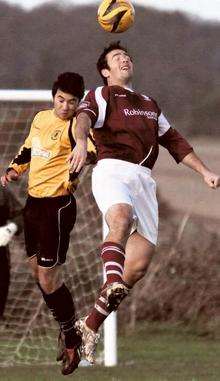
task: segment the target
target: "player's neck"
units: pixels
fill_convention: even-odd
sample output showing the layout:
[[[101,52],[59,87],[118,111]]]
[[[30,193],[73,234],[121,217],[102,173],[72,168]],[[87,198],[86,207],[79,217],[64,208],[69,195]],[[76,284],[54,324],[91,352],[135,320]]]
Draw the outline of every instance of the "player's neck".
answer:
[[[108,81],[108,86],[118,86],[131,90],[133,90],[132,82],[130,81],[127,82],[123,81]]]

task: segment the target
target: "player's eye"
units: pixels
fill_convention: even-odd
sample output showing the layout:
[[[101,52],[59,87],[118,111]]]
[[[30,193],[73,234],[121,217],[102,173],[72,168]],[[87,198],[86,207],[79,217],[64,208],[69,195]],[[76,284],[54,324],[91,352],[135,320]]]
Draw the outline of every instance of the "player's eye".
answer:
[[[126,60],[131,61],[130,56],[125,54],[124,56],[123,56]]]
[[[115,54],[112,58],[113,61],[119,61],[120,57],[120,56],[118,53],[116,56]]]
[[[75,100],[73,100],[69,102],[69,105],[73,106],[74,105],[75,105],[77,101]]]

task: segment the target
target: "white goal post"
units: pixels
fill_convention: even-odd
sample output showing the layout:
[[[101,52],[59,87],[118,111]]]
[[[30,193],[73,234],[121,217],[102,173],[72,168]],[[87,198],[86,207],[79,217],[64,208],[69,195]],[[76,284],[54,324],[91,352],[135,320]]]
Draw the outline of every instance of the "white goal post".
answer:
[[[115,366],[117,363],[117,321],[116,314],[114,311],[106,320],[104,324],[104,366]],[[0,102],[7,102],[5,103],[12,102],[48,102],[48,103],[52,101],[52,96],[50,90],[20,90],[0,89]],[[103,223],[102,234],[104,238],[106,230],[105,224]]]

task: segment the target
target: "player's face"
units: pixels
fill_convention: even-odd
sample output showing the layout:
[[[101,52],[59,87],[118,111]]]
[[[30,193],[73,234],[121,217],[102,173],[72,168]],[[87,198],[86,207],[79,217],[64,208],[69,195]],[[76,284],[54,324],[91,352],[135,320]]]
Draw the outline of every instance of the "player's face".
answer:
[[[71,119],[74,115],[77,107],[79,103],[79,99],[71,94],[67,93],[64,92],[58,89],[54,97],[53,101],[54,105],[54,109],[56,116],[63,120],[67,120]]]
[[[105,71],[105,75],[107,79],[109,85],[128,85],[131,81],[133,74],[133,65],[132,61],[130,57],[127,53],[122,50],[118,49],[117,49],[110,52],[106,55],[106,58],[109,69],[104,69]]]

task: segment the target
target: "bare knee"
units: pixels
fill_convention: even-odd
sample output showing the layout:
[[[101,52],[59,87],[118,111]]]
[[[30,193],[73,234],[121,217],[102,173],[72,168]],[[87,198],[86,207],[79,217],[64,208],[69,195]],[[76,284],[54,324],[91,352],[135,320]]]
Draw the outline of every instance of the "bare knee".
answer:
[[[106,220],[109,227],[109,230],[108,239],[117,240],[115,241],[121,242],[127,239],[130,233],[130,231],[132,227],[133,221],[133,217],[132,208],[128,205],[125,206],[124,204],[119,204],[114,206],[107,212],[106,216]]]
[[[60,272],[55,270],[56,269],[50,269],[39,267],[38,279],[41,287],[46,294],[49,294],[53,292],[61,286],[62,282],[62,281],[60,278]]]
[[[35,257],[29,259],[29,264],[32,274],[33,278],[37,281],[38,281],[38,269],[37,258]]]
[[[113,234],[121,239],[128,237],[132,226],[132,221],[123,216],[119,216],[121,217],[115,217],[115,218],[111,220],[111,223],[109,227],[109,233],[112,234]]]

